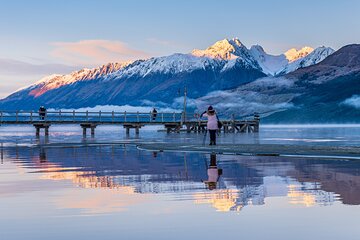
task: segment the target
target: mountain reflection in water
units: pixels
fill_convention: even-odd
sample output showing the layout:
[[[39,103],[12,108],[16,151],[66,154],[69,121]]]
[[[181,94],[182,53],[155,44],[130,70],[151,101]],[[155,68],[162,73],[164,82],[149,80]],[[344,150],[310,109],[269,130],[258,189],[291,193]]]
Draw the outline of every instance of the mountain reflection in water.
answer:
[[[291,204],[298,204],[309,207],[316,205],[330,205],[337,201],[344,204],[355,205],[360,204],[360,163],[355,161],[324,160],[295,158],[287,159],[283,158],[225,155],[215,155],[195,153],[184,153],[150,152],[140,151],[133,147],[116,145],[111,146],[50,148],[8,147],[3,149],[3,158],[15,165],[18,171],[37,176],[38,181],[71,181],[73,185],[83,188],[91,188],[102,189],[101,193],[103,197],[111,198],[112,194],[120,193],[126,195],[149,194],[169,194],[173,200],[180,201],[190,200],[197,204],[209,204],[219,211],[240,211],[243,207],[251,205],[262,205],[266,203],[266,198],[275,197],[286,197]],[[100,213],[114,211],[113,207],[106,210],[91,209],[99,207],[103,202],[93,203],[94,200],[81,195],[78,205],[75,196],[62,207],[69,208],[89,208],[91,213]],[[0,191],[0,196],[21,190],[11,188],[12,184],[4,182]],[[123,203],[115,209],[122,210],[127,209],[127,203]],[[131,204],[135,204],[135,197],[130,200]]]

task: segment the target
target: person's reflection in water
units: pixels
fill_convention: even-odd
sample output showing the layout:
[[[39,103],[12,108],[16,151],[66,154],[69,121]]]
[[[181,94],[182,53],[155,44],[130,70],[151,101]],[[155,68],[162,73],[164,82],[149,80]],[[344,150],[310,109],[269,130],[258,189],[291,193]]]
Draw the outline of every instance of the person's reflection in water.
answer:
[[[44,148],[40,148],[39,159],[41,164],[42,163],[47,162],[47,160],[46,153]]]
[[[213,190],[217,188],[217,183],[219,179],[220,175],[222,175],[222,169],[219,169],[217,165],[216,153],[211,153],[210,158],[210,163],[207,169],[208,180],[207,181],[203,181],[209,190]]]

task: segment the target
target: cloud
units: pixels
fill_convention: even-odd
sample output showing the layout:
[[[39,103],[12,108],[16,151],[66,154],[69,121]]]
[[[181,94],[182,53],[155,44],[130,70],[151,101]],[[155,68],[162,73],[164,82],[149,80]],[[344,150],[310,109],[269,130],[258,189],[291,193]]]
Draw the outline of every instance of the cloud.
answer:
[[[78,68],[77,67],[64,65],[62,64],[33,64],[20,61],[11,59],[0,59],[0,75],[14,75],[18,76],[31,75],[44,75],[56,73],[65,73],[70,72]]]
[[[295,107],[291,100],[299,94],[293,93],[284,90],[292,87],[294,85],[293,81],[285,78],[278,78],[266,77],[244,85],[237,88],[238,89],[223,91],[213,91],[204,96],[193,101],[192,104],[195,104],[198,111],[203,111],[210,105],[214,106],[220,114],[229,115],[233,114],[238,117],[251,115],[255,112],[261,113],[264,116],[280,111]]]
[[[202,110],[206,109],[210,104],[221,113],[226,115],[235,114],[235,116],[244,116],[251,115],[255,112],[258,112],[262,114],[270,114],[278,111],[282,111],[289,108],[293,108],[294,106],[290,101],[293,96],[283,95],[284,94],[269,95],[251,91],[216,91],[209,94],[201,98],[197,99],[197,109]]]
[[[360,109],[360,95],[353,95],[352,97],[347,99],[342,102],[342,104],[347,105],[351,107],[353,107],[359,109]]]
[[[69,64],[80,65],[101,65],[110,62],[117,62],[140,59],[149,57],[148,53],[130,48],[126,43],[120,41],[98,40],[83,40],[76,42],[55,42],[50,44],[56,48],[50,53],[54,57],[63,60]]]
[[[160,101],[152,101],[145,99],[141,101],[142,105],[146,106],[161,107],[166,107],[168,104],[164,102]]]
[[[182,109],[184,104],[184,97],[182,96],[180,97],[174,98],[172,105],[173,108]],[[194,99],[187,97],[186,102],[186,106],[190,108],[196,108],[198,106],[198,102],[200,102],[196,99]]]
[[[142,106],[122,105],[98,105],[94,107],[88,107],[73,109],[74,108],[62,109],[60,110],[64,111],[72,111],[74,110],[82,112],[88,111],[91,112],[96,112],[100,111],[105,112],[113,112],[111,111],[118,112],[140,112],[145,113],[149,112],[149,113],[153,110],[153,106]],[[179,112],[182,110],[175,109],[165,106],[159,106],[161,107],[156,106],[156,109],[160,112]],[[58,110],[60,109],[49,109],[49,111],[54,110]]]
[[[264,88],[277,88],[275,89],[282,88],[289,88],[294,86],[294,80],[283,77],[263,77],[265,78],[256,79],[258,80],[252,82],[248,84],[248,86],[255,87],[255,86],[259,88],[259,87]]]

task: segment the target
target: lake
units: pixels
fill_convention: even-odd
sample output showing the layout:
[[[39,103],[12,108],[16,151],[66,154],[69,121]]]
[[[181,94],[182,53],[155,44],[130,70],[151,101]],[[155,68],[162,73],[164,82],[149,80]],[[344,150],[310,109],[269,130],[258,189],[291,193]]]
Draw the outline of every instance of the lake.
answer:
[[[318,158],[247,156],[182,152],[150,152],[138,150],[134,145],[125,144],[139,141],[156,142],[203,142],[204,134],[167,134],[152,128],[141,129],[139,137],[132,133],[127,137],[120,127],[97,127],[95,138],[82,138],[81,128],[77,126],[51,126],[49,138],[35,138],[34,128],[17,126],[0,126],[1,159],[0,170],[0,239],[116,239],[228,239],[232,238],[253,239],[359,239],[360,227],[358,219],[360,215],[360,160]],[[221,134],[217,143],[262,143],[352,146],[360,146],[360,125],[335,125],[315,126],[311,125],[285,126],[262,126],[259,134]],[[39,143],[62,143],[58,145],[37,144]],[[94,146],[81,145],[90,141]],[[97,141],[108,145],[96,145]]]

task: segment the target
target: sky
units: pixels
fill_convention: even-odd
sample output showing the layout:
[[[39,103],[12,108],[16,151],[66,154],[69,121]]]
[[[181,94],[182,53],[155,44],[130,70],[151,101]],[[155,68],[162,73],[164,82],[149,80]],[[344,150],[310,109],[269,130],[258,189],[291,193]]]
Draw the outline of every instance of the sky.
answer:
[[[116,62],[168,55],[175,53],[187,53],[194,49],[205,49],[220,39],[238,37],[246,47],[259,43],[270,54],[280,54],[291,48],[328,46],[336,50],[345,45],[360,42],[360,25],[360,0],[225,0],[221,1],[209,0],[108,0],[64,0],[60,1],[38,0],[0,0],[0,98],[5,97],[16,90],[37,81],[47,75],[55,73],[63,74],[86,67],[94,67],[110,62]]]

